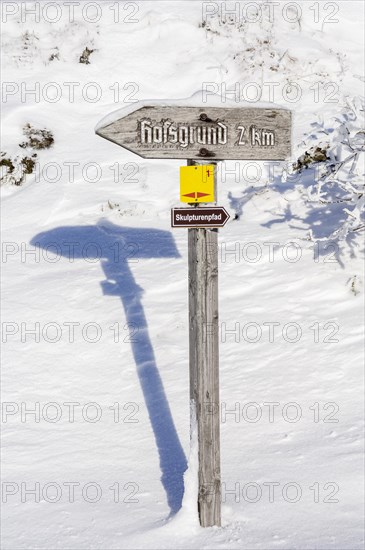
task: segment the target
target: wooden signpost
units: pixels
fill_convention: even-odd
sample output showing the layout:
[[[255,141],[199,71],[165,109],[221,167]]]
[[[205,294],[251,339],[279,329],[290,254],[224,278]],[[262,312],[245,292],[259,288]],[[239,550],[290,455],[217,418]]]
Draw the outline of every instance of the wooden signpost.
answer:
[[[214,169],[214,187],[210,186],[206,176],[200,185],[190,179],[182,181],[180,195],[183,202],[191,201],[191,207],[171,209],[171,227],[188,227],[189,299],[189,344],[190,400],[193,413],[191,423],[197,429],[199,461],[197,507],[201,526],[221,526],[220,435],[218,295],[218,227],[223,227],[230,216],[222,206],[200,207],[205,195],[207,202],[216,202],[217,176]],[[265,108],[235,108],[152,105],[137,105],[136,109],[128,114],[97,128],[97,134],[145,158],[156,159],[166,158],[187,159],[187,166],[203,167],[200,172],[209,174],[209,168],[216,168],[217,162],[230,159],[241,160],[285,160],[291,154],[291,112],[285,109]]]

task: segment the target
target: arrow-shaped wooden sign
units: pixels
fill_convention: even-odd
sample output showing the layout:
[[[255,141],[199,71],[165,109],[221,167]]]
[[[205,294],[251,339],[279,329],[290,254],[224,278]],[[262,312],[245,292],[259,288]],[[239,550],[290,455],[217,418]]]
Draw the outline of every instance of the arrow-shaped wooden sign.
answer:
[[[223,160],[227,159],[260,160],[285,160],[291,153],[291,112],[285,109],[265,108],[236,108],[173,106],[146,105],[142,106],[137,105],[134,111],[96,130],[97,134],[145,158],[200,159]]]

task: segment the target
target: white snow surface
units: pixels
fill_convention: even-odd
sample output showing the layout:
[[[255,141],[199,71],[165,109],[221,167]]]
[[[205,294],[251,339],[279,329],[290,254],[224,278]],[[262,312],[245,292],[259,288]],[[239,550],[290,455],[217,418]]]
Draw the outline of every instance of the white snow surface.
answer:
[[[2,548],[7,549],[130,549],[355,550],[363,548],[363,243],[360,231],[344,241],[326,242],[339,211],[332,204],[322,216],[307,208],[302,191],[277,169],[275,180],[268,182],[268,164],[257,163],[263,176],[255,182],[246,162],[224,162],[236,174],[218,175],[218,204],[225,207],[232,217],[219,234],[220,395],[221,405],[222,528],[200,528],[197,513],[197,454],[195,430],[190,438],[188,317],[187,230],[170,228],[170,209],[179,205],[179,165],[178,160],[144,160],[93,133],[100,121],[122,108],[135,110],[136,100],[166,102],[200,96],[204,81],[232,90],[235,85],[278,83],[273,103],[293,111],[293,161],[316,142],[327,139],[312,124],[331,125],[362,90],[364,3],[356,1],[322,3],[296,2],[303,12],[300,22],[290,23],[281,15],[286,3],[278,2],[272,27],[267,20],[242,27],[212,18],[210,27],[202,27],[202,1],[119,2],[119,22],[114,21],[116,3],[98,3],[102,16],[94,24],[92,6],[86,21],[82,14],[83,1],[75,9],[75,21],[70,23],[63,2],[58,23],[21,15],[21,3],[8,3],[20,9],[2,22],[3,71],[2,151],[14,156],[25,152],[20,146],[24,124],[53,131],[55,142],[50,149],[38,152],[39,167],[21,186],[2,186],[3,295],[2,412],[3,455]],[[288,82],[300,84],[303,96],[296,102],[287,101],[281,92]],[[217,100],[219,105],[271,105],[267,85],[261,102]],[[93,50],[88,65],[77,62],[86,45]],[[23,93],[39,86],[40,98]],[[73,100],[65,83],[75,83]],[[337,101],[323,101],[335,89]],[[315,19],[314,4],[319,8],[319,23]],[[319,101],[313,99],[319,81]]]

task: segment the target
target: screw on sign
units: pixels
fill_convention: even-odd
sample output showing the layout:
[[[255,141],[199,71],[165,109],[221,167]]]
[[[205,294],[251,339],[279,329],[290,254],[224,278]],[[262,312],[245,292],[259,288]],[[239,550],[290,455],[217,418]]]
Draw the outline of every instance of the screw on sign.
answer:
[[[219,353],[218,322],[218,227],[224,227],[230,216],[223,207],[200,207],[201,203],[217,202],[216,163],[223,160],[285,160],[291,155],[291,112],[285,109],[261,107],[217,107],[182,105],[148,104],[138,103],[133,111],[128,110],[110,122],[102,121],[96,130],[98,135],[144,158],[153,159],[187,159],[187,167],[181,167],[180,201],[190,203],[191,207],[171,209],[171,227],[188,227],[189,299],[189,362],[191,418],[191,441],[196,427],[198,442],[198,459],[199,463],[197,505],[200,523],[204,527],[221,525],[220,435],[219,426]],[[204,329],[208,325],[210,329],[208,337]]]

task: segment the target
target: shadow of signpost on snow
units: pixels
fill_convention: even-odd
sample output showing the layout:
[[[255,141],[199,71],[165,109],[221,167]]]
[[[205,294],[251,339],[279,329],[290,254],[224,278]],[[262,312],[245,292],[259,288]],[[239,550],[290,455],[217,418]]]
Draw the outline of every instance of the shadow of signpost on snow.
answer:
[[[161,480],[165,490],[171,516],[180,509],[184,490],[183,475],[187,467],[187,462],[176,431],[160,375],[157,368],[153,349],[148,332],[148,327],[141,299],[143,289],[136,283],[127,260],[137,261],[144,258],[175,258],[180,257],[170,232],[160,230],[122,227],[103,221],[97,225],[87,226],[64,226],[40,233],[32,239],[31,244],[47,250],[47,254],[53,251],[71,260],[79,258],[96,261],[100,259],[106,280],[101,283],[103,294],[117,296],[122,300],[128,326],[137,330],[130,340],[140,382],[159,454],[161,473]],[[85,269],[90,265],[86,262]]]

